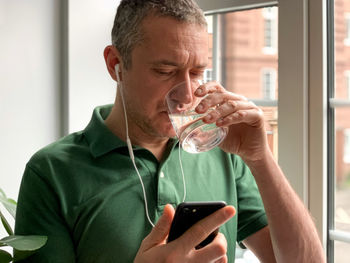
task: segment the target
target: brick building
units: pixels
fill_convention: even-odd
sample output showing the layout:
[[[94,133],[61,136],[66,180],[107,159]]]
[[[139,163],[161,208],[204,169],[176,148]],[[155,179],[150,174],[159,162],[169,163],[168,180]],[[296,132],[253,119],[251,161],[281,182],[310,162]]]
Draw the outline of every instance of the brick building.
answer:
[[[278,110],[276,104],[278,97],[278,53],[277,41],[278,11],[276,6],[272,8],[256,9],[229,13],[218,15],[215,23],[212,16],[208,17],[209,32],[218,31],[218,46],[220,62],[219,69],[216,77],[224,87],[230,91],[244,95],[255,102],[263,109],[267,123],[267,128],[269,144],[277,158]],[[335,77],[336,87],[335,98],[342,99],[350,99],[350,1],[344,0],[335,1],[335,58],[336,68]],[[336,139],[336,156],[335,165],[337,182],[340,184],[350,179],[350,109],[346,108],[336,109],[335,135]],[[213,57],[213,35],[210,33],[210,53]],[[213,79],[213,71],[209,68],[207,72],[207,80]]]

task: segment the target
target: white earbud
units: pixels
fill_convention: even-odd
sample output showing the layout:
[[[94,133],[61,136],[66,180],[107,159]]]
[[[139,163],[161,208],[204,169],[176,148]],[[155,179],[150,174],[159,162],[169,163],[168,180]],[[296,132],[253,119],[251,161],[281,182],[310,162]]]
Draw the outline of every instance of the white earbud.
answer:
[[[115,66],[115,72],[118,84],[120,82],[119,71],[120,73],[119,69],[120,65],[119,67],[119,63],[118,62]]]

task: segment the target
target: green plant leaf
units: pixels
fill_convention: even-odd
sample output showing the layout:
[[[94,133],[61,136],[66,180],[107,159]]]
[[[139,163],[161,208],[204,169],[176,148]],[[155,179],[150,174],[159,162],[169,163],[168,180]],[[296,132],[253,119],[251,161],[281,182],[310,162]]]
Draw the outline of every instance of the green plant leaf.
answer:
[[[15,218],[16,210],[16,201],[12,200],[14,199],[7,198],[7,197],[3,190],[0,187],[0,201],[4,206],[9,213]]]
[[[15,218],[16,212],[16,202],[14,200],[10,199],[5,199],[2,197],[0,197],[0,201],[6,209],[12,216],[14,218]]]
[[[0,217],[3,225],[5,229],[9,235],[13,235],[14,234],[12,229],[10,225],[3,214],[2,214],[0,210]]]
[[[47,241],[47,237],[45,236],[33,236],[35,235],[27,236],[13,235],[4,238],[0,240],[0,243],[2,243],[12,247],[17,250],[24,251],[33,251],[38,249],[45,245]]]
[[[0,263],[6,263],[11,262],[13,258],[12,258],[11,254],[10,254],[7,252],[3,250],[0,250]]]

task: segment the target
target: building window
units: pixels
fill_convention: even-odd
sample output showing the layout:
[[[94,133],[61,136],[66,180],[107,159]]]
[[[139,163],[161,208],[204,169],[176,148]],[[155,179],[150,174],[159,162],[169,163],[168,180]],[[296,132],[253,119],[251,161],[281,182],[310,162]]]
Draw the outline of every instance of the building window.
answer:
[[[345,72],[345,77],[346,79],[345,78],[346,92],[346,99],[350,100],[350,71],[348,70],[346,71]]]
[[[273,48],[272,33],[272,20],[270,19],[265,19],[264,22],[264,47],[269,48]]]
[[[277,44],[277,15],[276,8],[273,8],[269,7],[271,8],[266,8],[262,9],[263,11],[263,34],[264,32],[263,52],[266,54],[275,54],[277,50],[276,48]]]
[[[211,69],[207,69],[204,71],[203,78],[204,83],[208,82],[213,80],[213,70]]]
[[[350,73],[348,61],[350,61],[350,8],[348,0],[335,0],[329,2],[332,4],[331,11],[328,18],[328,38],[334,43],[328,46],[328,58],[327,65],[331,70],[328,75],[329,82],[328,85],[329,108],[328,106],[328,149],[329,171],[328,186],[329,192],[328,197],[328,223],[329,233],[328,248],[329,262],[349,262],[350,234],[350,208],[349,204],[350,196],[350,103]]]
[[[263,99],[268,100],[273,100],[275,99],[276,87],[276,70],[274,69],[263,69],[262,72],[262,87]]]
[[[208,33],[211,34],[213,34],[213,17],[211,16],[205,16],[207,24]]]
[[[350,46],[350,13],[346,13],[345,16],[345,36],[344,43],[346,46]]]
[[[344,163],[350,163],[350,129],[346,129],[345,131],[344,129],[344,153],[343,157]]]

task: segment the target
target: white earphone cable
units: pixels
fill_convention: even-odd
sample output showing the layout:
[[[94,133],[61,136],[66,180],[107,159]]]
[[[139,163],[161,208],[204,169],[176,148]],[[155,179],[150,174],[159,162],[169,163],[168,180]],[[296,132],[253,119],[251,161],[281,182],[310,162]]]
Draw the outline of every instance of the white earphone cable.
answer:
[[[181,170],[183,182],[183,189],[184,193],[182,202],[184,202],[186,198],[187,193],[186,190],[186,183],[184,174],[183,169],[182,161],[181,156],[181,144],[179,141],[179,156],[178,154],[179,158],[180,168]]]
[[[121,90],[121,96],[124,114],[126,130],[126,140],[130,157],[132,161],[134,167],[137,174],[142,187],[144,199],[145,208],[146,216],[148,220],[152,227],[156,226],[155,225],[150,218],[148,210],[148,205],[146,193],[143,181],[141,176],[136,165],[132,147],[131,141],[129,137],[128,128],[128,123],[125,104],[123,92],[124,92],[121,81],[120,82],[119,71],[119,65],[118,63],[115,67],[118,88],[119,86]],[[183,202],[185,201],[186,195],[186,186],[182,163],[181,158],[181,145],[179,145],[179,157],[180,167],[182,175],[184,191]]]

